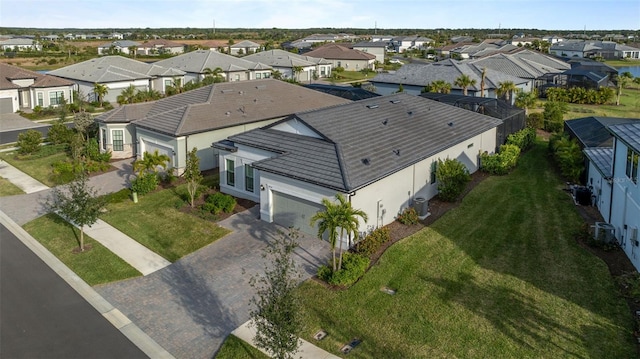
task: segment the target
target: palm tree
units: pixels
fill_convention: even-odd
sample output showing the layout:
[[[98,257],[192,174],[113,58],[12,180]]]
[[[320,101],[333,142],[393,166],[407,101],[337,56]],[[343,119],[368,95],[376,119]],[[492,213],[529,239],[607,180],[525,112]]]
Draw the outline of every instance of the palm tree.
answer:
[[[475,86],[476,82],[476,80],[475,79],[471,79],[468,75],[464,74],[462,74],[455,80],[454,85],[458,86],[458,87],[462,88],[463,94],[465,96],[467,96],[468,92],[467,93],[467,88],[471,86]]]
[[[223,71],[220,67],[216,67],[215,69],[211,70],[210,68],[206,68],[203,70],[204,78],[203,82],[206,86],[212,83],[219,83],[224,81],[224,79],[222,75]]]
[[[310,220],[311,227],[318,223],[318,230],[317,234],[318,238],[322,240],[325,232],[328,232],[328,238],[332,252],[332,268],[335,273],[337,269],[336,262],[336,245],[338,232],[337,229],[339,225],[338,222],[339,217],[338,214],[338,206],[326,198],[323,198],[321,202],[325,209],[324,211],[318,211]]]
[[[99,104],[100,102],[100,107],[103,107],[103,101],[104,97],[108,92],[108,88],[106,85],[102,84],[96,82],[93,89],[95,94],[98,98]]]
[[[534,90],[530,92],[525,92],[521,91],[517,93],[515,100],[515,106],[525,109],[525,115],[527,115],[528,109],[534,107],[537,102],[537,92],[534,88]]]
[[[300,74],[303,70],[303,66],[293,66],[292,69],[293,74],[294,78],[294,80],[298,81],[300,80],[299,77]]]
[[[497,95],[501,97],[504,96],[505,100],[509,103],[511,103],[511,96],[513,92],[518,91],[518,89],[515,84],[511,81],[505,81],[499,83],[499,87],[496,91]]]
[[[338,270],[341,270],[342,260],[342,240],[346,232],[348,239],[348,245],[351,246],[352,239],[357,240],[359,233],[359,217],[363,219],[366,224],[368,218],[367,214],[362,210],[354,209],[349,201],[343,196],[339,194],[335,194],[338,201],[338,224],[340,228],[341,235],[340,236],[340,253],[338,266]]]
[[[616,94],[616,105],[619,106],[620,104],[620,99],[622,92],[623,89],[633,77],[630,72],[625,72],[622,74],[617,76],[616,89],[617,89]]]
[[[135,171],[137,171],[140,176],[144,172],[151,173],[153,172],[158,173],[158,167],[161,167],[166,170],[168,164],[171,159],[168,155],[164,154],[160,154],[158,150],[155,150],[153,153],[145,152],[144,151],[143,158],[135,161],[133,167]]]
[[[272,73],[272,77],[277,80],[281,80],[282,78],[282,73],[278,70],[273,70]]]
[[[120,104],[128,104],[133,103],[135,97],[135,93],[136,89],[135,89],[134,85],[130,85],[130,86],[123,90],[119,96],[117,98],[117,102]]]
[[[481,97],[484,97],[485,84],[486,74],[486,68],[484,68],[482,69],[481,80],[480,86],[481,88]]]
[[[443,80],[437,80],[432,82],[430,86],[430,90],[431,92],[447,94],[450,93],[451,88],[451,84],[448,83]]]

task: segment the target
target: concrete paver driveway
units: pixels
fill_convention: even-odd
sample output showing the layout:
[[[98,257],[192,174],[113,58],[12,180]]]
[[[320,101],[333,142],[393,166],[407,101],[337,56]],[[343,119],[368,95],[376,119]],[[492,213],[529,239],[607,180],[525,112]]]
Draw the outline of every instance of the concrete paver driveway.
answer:
[[[261,252],[284,228],[258,220],[258,207],[249,210],[231,217],[219,224],[234,231],[204,248],[148,276],[95,287],[96,291],[127,316],[146,333],[177,358],[212,358],[228,334],[249,319],[249,301],[254,292],[248,283],[250,276],[262,272],[265,262]],[[330,250],[328,243],[303,234],[299,240],[300,245],[294,257],[305,279],[316,273],[317,266],[329,260]]]

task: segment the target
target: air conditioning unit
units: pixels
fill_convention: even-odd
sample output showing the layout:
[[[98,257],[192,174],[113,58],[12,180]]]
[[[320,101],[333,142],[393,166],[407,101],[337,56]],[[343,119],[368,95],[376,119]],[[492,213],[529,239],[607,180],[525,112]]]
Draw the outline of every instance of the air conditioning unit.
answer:
[[[636,246],[640,246],[640,238],[638,238],[638,233],[639,231],[637,227],[629,227],[629,237],[632,244]]]
[[[603,241],[605,243],[613,243],[615,240],[615,227],[611,224],[604,222],[595,222],[595,239],[599,241]]]

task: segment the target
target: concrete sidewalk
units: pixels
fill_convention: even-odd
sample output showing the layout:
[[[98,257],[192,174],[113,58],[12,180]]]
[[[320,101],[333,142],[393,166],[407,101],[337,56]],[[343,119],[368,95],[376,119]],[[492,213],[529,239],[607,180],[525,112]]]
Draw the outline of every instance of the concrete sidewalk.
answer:
[[[165,267],[171,264],[170,262],[126,235],[102,220],[99,220],[90,227],[85,227],[85,233],[100,243],[112,252],[124,260],[139,271],[145,276]]]
[[[49,189],[49,187],[36,180],[17,169],[5,161],[0,160],[0,177],[5,178],[28,194],[37,192]]]
[[[294,357],[304,359],[340,359],[340,357],[334,355],[302,339],[298,339],[301,343]],[[232,334],[257,348],[254,341],[253,339],[256,334],[256,328],[250,325],[251,321],[247,321],[231,333]],[[258,348],[262,352],[269,356],[269,353],[262,349]]]

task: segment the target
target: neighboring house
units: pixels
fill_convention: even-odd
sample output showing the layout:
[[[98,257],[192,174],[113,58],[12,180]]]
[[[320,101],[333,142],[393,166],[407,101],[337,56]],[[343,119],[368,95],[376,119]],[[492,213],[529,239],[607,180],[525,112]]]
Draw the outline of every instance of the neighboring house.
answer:
[[[59,37],[59,36],[54,34],[52,35],[47,35],[40,37],[44,40],[51,41],[56,42],[54,41],[58,41]]]
[[[588,59],[584,59],[580,58],[567,61],[571,65],[571,69],[564,71],[558,79],[558,84],[565,87],[578,87],[598,89],[602,87],[608,87],[611,81],[618,73],[617,69],[604,63]]]
[[[377,34],[371,36],[371,42],[382,42],[389,43],[393,40],[394,36],[390,35],[377,35]]]
[[[164,67],[178,69],[185,72],[185,83],[192,81],[200,81],[205,78],[208,70],[214,71],[217,67],[223,70],[221,74],[227,82],[242,81],[267,78],[271,76],[272,67],[264,64],[225,54],[216,51],[204,50],[198,50],[158,61],[154,64]]]
[[[380,94],[366,90],[360,87],[355,87],[348,85],[333,85],[318,83],[303,85],[304,87],[336,96],[350,100],[355,101],[381,96]]]
[[[163,67],[156,64],[150,64],[120,56],[103,56],[68,66],[49,72],[49,74],[71,80],[77,84],[79,92],[85,96],[90,101],[98,101],[94,91],[95,82],[106,85],[108,91],[103,101],[115,102],[122,91],[132,85],[138,90],[146,91],[150,89],[165,93],[167,86],[171,86],[173,82],[184,77],[185,73],[177,69]]]
[[[138,42],[127,40],[120,40],[116,41],[99,45],[97,49],[98,51],[98,55],[113,55],[119,53],[130,55],[134,50],[134,52],[142,45]]]
[[[316,43],[333,42],[337,41],[341,38],[339,35],[333,34],[314,34],[299,40],[301,41],[311,43]]]
[[[294,40],[296,41],[284,42],[280,45],[284,50],[291,51],[295,51],[298,53],[303,53],[311,50],[312,48],[313,43],[311,42],[306,42],[302,40]]]
[[[560,74],[572,67],[569,64],[552,56],[535,51],[526,49],[518,49],[517,51],[507,54],[499,53],[473,60],[469,60],[469,62],[479,68],[486,68],[501,72],[505,74],[518,77],[529,81],[529,86],[523,90],[530,91],[533,89],[538,89],[544,86],[550,86],[559,84]]]
[[[469,42],[458,42],[460,43],[456,43],[443,46],[435,49],[437,55],[441,58],[446,58],[450,57],[451,53],[451,51],[463,46],[468,45],[473,45],[477,43]]]
[[[405,93],[418,95],[423,91],[424,87],[436,81],[441,80],[451,84],[451,94],[463,94],[463,89],[453,84],[462,75],[468,75],[471,79],[476,81],[475,85],[469,86],[467,90],[467,95],[481,97],[482,68],[471,63],[447,60],[433,63],[413,63],[405,64],[394,73],[381,73],[377,75],[370,81],[375,87],[378,93],[385,95],[397,92],[401,84]],[[484,97],[497,98],[496,91],[499,87],[501,82],[512,81],[519,89],[526,89],[530,87],[529,80],[524,79],[487,68],[485,78]]]
[[[363,69],[368,69],[375,70],[375,66],[376,56],[372,54],[349,48],[338,44],[330,43],[319,47],[305,54],[306,56],[313,57],[320,59],[325,59],[332,62],[333,68],[341,67],[348,71],[359,71]]]
[[[396,52],[400,53],[404,52],[413,48],[415,39],[417,39],[417,36],[398,36],[400,37],[395,37],[392,39],[392,43]]]
[[[200,168],[204,170],[218,167],[218,159],[217,150],[211,148],[211,142],[222,140],[230,136],[269,124],[294,113],[350,102],[348,100],[318,92],[285,82],[272,79],[223,83],[207,86],[152,102],[125,105],[96,117],[99,126],[101,151],[112,151],[112,158],[142,157],[143,153],[157,150],[171,158],[170,166],[181,172],[186,164],[187,152],[196,146],[200,160]]]
[[[236,43],[230,46],[231,55],[246,55],[251,54],[257,52],[261,49],[261,45],[257,43],[247,40],[245,40],[238,43]]]
[[[556,43],[551,45],[549,52],[555,56],[571,58],[573,57],[584,58],[593,58],[600,57],[606,59],[623,59],[627,58],[634,59],[640,59],[640,49],[610,41],[598,41],[570,40]]]
[[[175,55],[184,53],[185,45],[163,39],[153,39],[144,42],[137,47],[137,53],[141,55],[157,55],[168,54]]]
[[[11,38],[1,41],[0,42],[0,49],[4,51],[41,51],[43,46],[33,39],[29,38]]]
[[[520,38],[514,38],[507,40],[508,43],[512,45],[520,47],[525,46],[529,46],[533,45],[534,41],[538,41],[542,40],[540,38],[530,37],[524,37]]]
[[[303,232],[315,235],[318,231],[308,223],[316,212],[323,209],[321,202],[324,198],[333,199],[337,193],[344,195],[353,207],[364,211],[370,219],[366,224],[361,222],[358,230],[362,233],[393,222],[400,213],[420,198],[428,200],[437,194],[436,170],[438,161],[449,158],[461,161],[471,173],[478,170],[478,154],[486,151],[492,153],[496,146],[496,128],[501,122],[493,118],[416,96],[405,94],[396,94],[295,114],[274,124],[233,136],[213,145],[220,150],[220,187],[223,192],[260,202],[260,218],[265,221],[298,228]]]
[[[284,79],[295,79],[300,82],[308,82],[316,78],[326,78],[331,75],[332,67],[331,61],[319,58],[296,54],[282,50],[276,49],[256,53],[242,58],[247,60],[267,65],[275,70],[279,71]]]
[[[548,42],[550,44],[554,44],[565,40],[561,37],[556,35],[546,35],[548,36],[544,36],[541,38],[543,42],[544,41]]]
[[[73,101],[74,82],[50,75],[46,75],[3,63],[0,63],[0,113],[13,113],[19,110],[30,109],[34,109],[38,106],[43,108],[46,107],[59,105],[63,99],[69,101]]]
[[[381,64],[384,64],[385,58],[385,54],[387,49],[388,43],[380,41],[374,42],[360,42],[355,44],[351,46],[352,49],[375,55],[375,60]]]
[[[615,235],[622,248],[637,270],[640,270],[640,186],[638,177],[640,162],[640,121],[632,123],[612,125],[608,129],[614,137],[612,169],[612,179],[611,212],[609,218],[605,220],[615,227]]]

